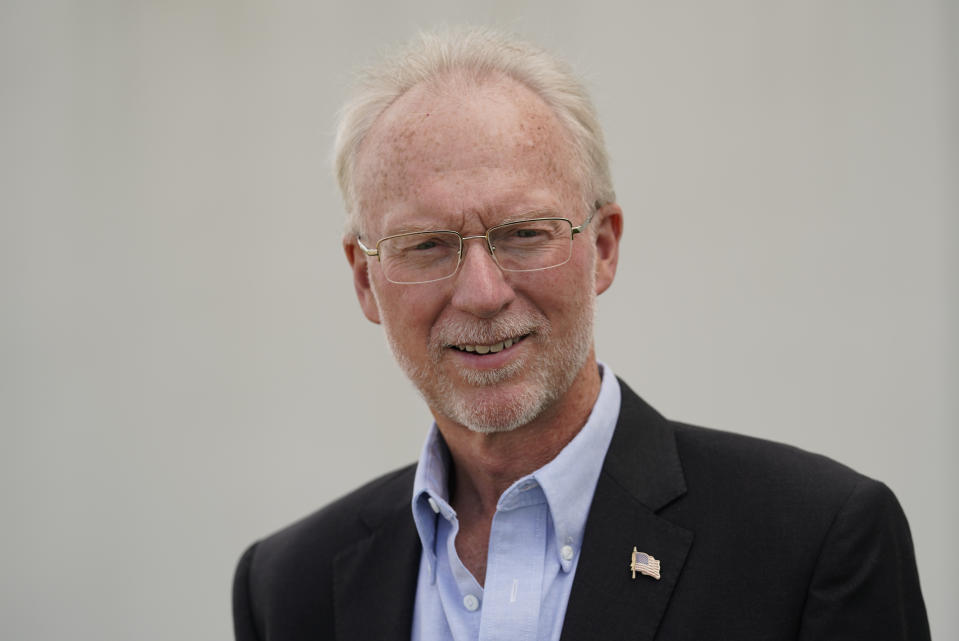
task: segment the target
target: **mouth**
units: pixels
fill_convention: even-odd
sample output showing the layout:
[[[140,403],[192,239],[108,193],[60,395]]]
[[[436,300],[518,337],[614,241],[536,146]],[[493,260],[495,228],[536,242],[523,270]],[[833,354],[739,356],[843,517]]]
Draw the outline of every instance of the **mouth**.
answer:
[[[528,333],[516,337],[512,337],[492,344],[451,344],[446,346],[450,348],[458,350],[463,352],[474,353],[479,355],[494,354],[509,348],[525,339],[532,334]]]

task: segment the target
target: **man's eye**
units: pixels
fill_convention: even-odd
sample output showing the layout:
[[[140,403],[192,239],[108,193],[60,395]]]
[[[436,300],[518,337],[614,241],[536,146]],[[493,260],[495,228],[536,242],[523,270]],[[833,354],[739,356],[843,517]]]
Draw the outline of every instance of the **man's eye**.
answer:
[[[409,237],[403,240],[400,246],[404,252],[424,252],[432,250],[442,250],[451,246],[452,241],[441,236],[430,235],[423,237]]]
[[[554,236],[554,232],[547,228],[537,226],[533,227],[521,227],[511,230],[506,238],[508,240],[529,242],[534,241],[545,241],[550,239]]]
[[[529,228],[521,228],[514,231],[514,236],[521,238],[534,238],[543,235],[543,231],[537,229]]]

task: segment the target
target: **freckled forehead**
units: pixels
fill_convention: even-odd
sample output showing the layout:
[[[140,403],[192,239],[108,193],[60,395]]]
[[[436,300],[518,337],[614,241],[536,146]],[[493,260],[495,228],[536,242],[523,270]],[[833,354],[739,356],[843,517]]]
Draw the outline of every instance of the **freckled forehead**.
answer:
[[[450,212],[495,207],[495,196],[512,197],[524,191],[542,190],[546,185],[564,199],[578,192],[566,131],[552,110],[532,91],[510,79],[496,78],[479,85],[453,80],[415,87],[401,97],[381,115],[360,148],[356,169],[358,201],[361,213],[379,218],[385,213],[403,210],[420,213],[434,209]]]
[[[527,88],[513,81],[504,79],[477,86],[451,80],[442,85],[434,84],[414,87],[383,113],[371,132],[371,148],[382,154],[390,150],[406,150],[418,143],[424,147],[450,145],[465,141],[490,144],[495,142],[500,150],[512,146],[520,148],[544,144],[562,133],[558,121],[548,106]]]

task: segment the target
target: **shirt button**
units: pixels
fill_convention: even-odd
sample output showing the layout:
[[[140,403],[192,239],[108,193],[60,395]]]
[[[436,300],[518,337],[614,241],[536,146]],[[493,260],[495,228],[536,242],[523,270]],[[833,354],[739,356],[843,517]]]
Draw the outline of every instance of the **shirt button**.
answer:
[[[477,610],[479,606],[479,600],[475,595],[469,594],[463,598],[463,602],[464,606],[468,611],[472,612]]]
[[[571,561],[574,556],[574,552],[573,548],[569,545],[564,545],[561,550],[561,557],[566,561]]]

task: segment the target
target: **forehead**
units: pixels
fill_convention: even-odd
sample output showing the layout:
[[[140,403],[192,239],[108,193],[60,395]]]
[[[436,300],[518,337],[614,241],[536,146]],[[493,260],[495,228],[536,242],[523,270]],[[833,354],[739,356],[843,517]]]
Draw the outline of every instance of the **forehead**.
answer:
[[[525,210],[568,208],[581,192],[573,163],[567,132],[549,106],[527,88],[507,78],[494,78],[478,84],[455,78],[412,88],[381,115],[360,147],[356,169],[357,204],[365,225],[396,228],[396,222],[476,214],[492,223]]]

